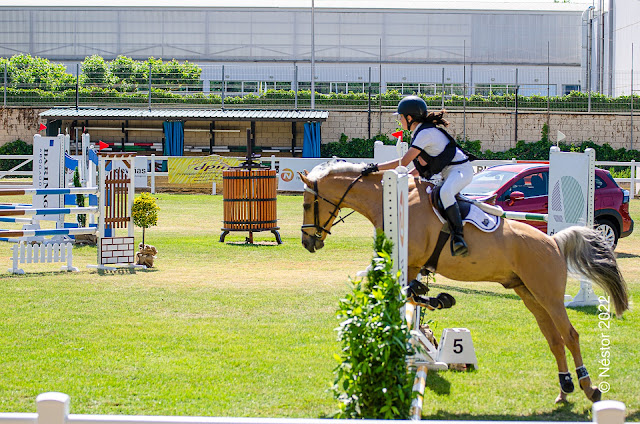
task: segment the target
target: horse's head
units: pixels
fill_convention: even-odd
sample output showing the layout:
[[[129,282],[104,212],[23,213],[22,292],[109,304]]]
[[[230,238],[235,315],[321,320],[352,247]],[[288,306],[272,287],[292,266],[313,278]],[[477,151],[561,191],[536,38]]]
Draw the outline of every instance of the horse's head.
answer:
[[[329,234],[332,226],[337,217],[346,195],[356,181],[360,179],[359,173],[364,165],[353,164],[342,162],[331,162],[317,166],[311,173],[298,173],[305,186],[305,192],[303,198],[303,208],[302,243],[305,248],[312,253],[324,247],[324,241]],[[338,173],[357,171],[356,177],[352,172],[349,179],[353,184],[345,184],[343,179],[332,178]]]

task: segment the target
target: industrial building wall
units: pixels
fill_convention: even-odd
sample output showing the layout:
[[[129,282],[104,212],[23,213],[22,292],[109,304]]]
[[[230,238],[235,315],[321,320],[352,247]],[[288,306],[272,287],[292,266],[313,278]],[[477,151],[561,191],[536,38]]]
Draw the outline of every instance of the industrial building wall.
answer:
[[[633,80],[634,84],[634,93],[640,94],[640,0],[615,0],[614,21],[615,21],[614,40],[614,61],[616,70],[615,91],[614,95],[629,95],[631,91],[631,70],[633,69],[634,76]],[[632,61],[632,46],[633,48],[633,64]]]
[[[81,60],[87,56],[98,54],[108,59],[121,55],[143,60],[151,56],[167,59],[199,61],[310,61],[310,8],[197,8],[55,7],[20,7],[18,1],[14,7],[0,6],[0,57],[24,53],[56,60]],[[518,10],[496,11],[471,10],[341,9],[320,9],[315,12],[316,60],[329,62],[412,63],[446,64],[477,63],[529,65],[546,64],[580,66],[581,11],[532,11]]]

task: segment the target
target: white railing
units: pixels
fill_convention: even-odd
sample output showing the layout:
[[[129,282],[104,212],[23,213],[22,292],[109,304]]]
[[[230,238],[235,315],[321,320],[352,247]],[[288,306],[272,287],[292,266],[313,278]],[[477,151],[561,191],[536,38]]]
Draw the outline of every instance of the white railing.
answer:
[[[61,262],[67,264],[61,267],[61,271],[72,271],[77,272],[79,269],[73,266],[73,245],[67,241],[66,243],[32,244],[22,241],[12,246],[12,268],[7,271],[13,274],[25,274],[24,270],[18,267],[20,264],[43,263],[50,263]]]
[[[618,184],[622,183],[629,184],[631,196],[635,197],[640,189],[640,179],[637,170],[640,166],[640,162],[633,160],[628,162],[596,161],[596,166],[606,166],[629,167],[631,178],[613,178]],[[27,176],[32,177],[33,171],[15,171],[24,165],[32,161],[33,157],[30,155],[0,155],[0,161],[11,159],[23,159],[22,163],[8,171],[0,171],[0,179],[9,176]],[[155,171],[155,161],[163,161],[168,160],[171,156],[159,156],[152,154],[149,156],[136,156],[140,158],[146,158],[151,165],[149,172],[151,193],[155,194],[156,190],[156,177],[161,176],[168,176],[169,172]],[[491,166],[508,163],[514,163],[519,162],[514,158],[511,160],[479,160],[472,162],[477,171]],[[279,158],[273,156],[261,158],[262,162],[270,163],[273,169],[277,169]]]
[[[70,397],[62,393],[50,392],[41,394],[36,398],[36,405],[37,413],[0,413],[0,424],[363,424],[364,420],[301,419],[289,418],[253,418],[154,416],[96,415],[88,415],[70,414]],[[595,403],[592,408],[593,412],[593,422],[601,424],[624,424],[626,416],[626,406],[621,402],[608,400]],[[435,420],[429,422],[433,424],[478,424],[478,421],[443,421]],[[520,421],[482,421],[483,424],[516,424]],[[390,421],[380,420],[367,420],[366,422],[372,424],[388,424]],[[394,421],[394,423],[411,423],[414,421],[402,420]],[[536,424],[541,424],[544,422],[530,422]],[[563,424],[554,421],[553,424]]]
[[[1,179],[7,176],[27,176],[31,177],[33,175],[33,171],[17,171],[22,167],[27,164],[33,161],[33,155],[0,155],[0,160],[23,160],[20,164],[7,171],[0,171],[0,179]]]

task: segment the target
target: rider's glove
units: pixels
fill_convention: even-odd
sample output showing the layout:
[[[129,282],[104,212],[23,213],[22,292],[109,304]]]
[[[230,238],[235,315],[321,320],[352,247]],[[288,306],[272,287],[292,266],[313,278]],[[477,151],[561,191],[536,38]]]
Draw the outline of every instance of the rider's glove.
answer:
[[[365,176],[369,175],[371,173],[379,171],[378,166],[378,164],[374,163],[370,163],[365,166],[361,172],[362,175]]]

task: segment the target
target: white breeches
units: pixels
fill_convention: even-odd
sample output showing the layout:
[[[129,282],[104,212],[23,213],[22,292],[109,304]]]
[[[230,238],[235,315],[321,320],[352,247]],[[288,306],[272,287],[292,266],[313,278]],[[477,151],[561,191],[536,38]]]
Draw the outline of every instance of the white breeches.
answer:
[[[442,172],[442,176],[444,180],[440,193],[441,200],[445,209],[454,204],[455,202],[455,196],[471,182],[474,174],[470,161],[465,163],[446,167]]]

